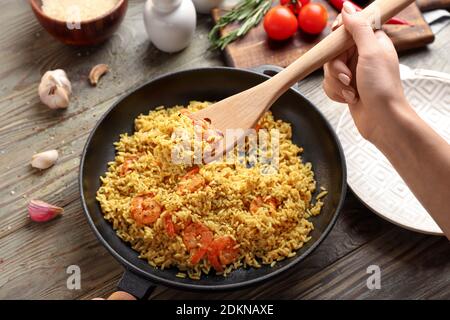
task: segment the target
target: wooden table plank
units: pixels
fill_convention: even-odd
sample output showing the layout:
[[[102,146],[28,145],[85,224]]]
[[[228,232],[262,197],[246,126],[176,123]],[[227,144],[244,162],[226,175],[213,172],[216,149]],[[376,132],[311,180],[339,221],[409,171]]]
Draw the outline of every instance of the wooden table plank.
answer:
[[[147,42],[140,12],[144,1],[132,0],[127,16],[117,35],[105,45],[89,49],[69,48],[54,41],[37,24],[25,0],[18,1],[0,0],[5,10],[0,11],[0,20],[6,29],[0,35],[0,168],[0,299],[22,298],[27,299],[86,299],[105,295],[113,290],[122,272],[122,268],[98,242],[84,219],[80,203],[77,182],[79,158],[87,136],[97,120],[120,95],[143,82],[163,73],[199,66],[223,65],[220,55],[207,51],[206,35],[212,23],[208,17],[201,17],[195,39],[188,49],[178,54],[170,55],[159,52]],[[330,235],[318,249],[294,270],[260,286],[237,291],[205,295],[160,287],[153,294],[153,298],[206,298],[210,299],[235,298],[449,298],[450,294],[444,290],[448,283],[450,257],[448,242],[440,238],[415,234],[392,225],[373,214],[349,192],[343,211]],[[66,69],[73,83],[75,98],[67,111],[51,111],[40,104],[36,92],[40,77],[46,70],[57,67]],[[450,73],[450,66],[448,58],[450,28],[445,28],[428,49],[409,53],[400,60],[410,66],[434,69]],[[26,204],[29,198],[38,198],[64,206],[65,215],[47,224],[34,224],[27,219]],[[56,147],[61,154],[58,164],[49,170],[38,172],[29,167],[29,160],[34,152]],[[303,94],[316,105],[329,103],[320,87],[322,76],[318,71],[300,84]],[[369,263],[379,263],[383,270],[382,290],[371,291],[364,287],[365,269]],[[98,63],[108,63],[113,71],[103,79],[98,88],[91,88],[87,82],[87,75],[92,65]],[[66,288],[66,267],[73,264],[81,267],[82,289],[71,291]]]
[[[319,270],[323,269],[357,249],[378,235],[380,235],[388,228],[392,227],[386,222],[374,217],[371,213],[367,212],[361,203],[355,198],[353,194],[349,193],[346,200],[342,213],[338,220],[336,225],[332,230],[329,235],[313,254],[306,258],[304,262],[291,271],[263,284],[243,290],[226,293],[208,293],[208,299],[218,299],[225,298],[236,299],[243,298],[252,299],[256,298],[263,299],[292,298],[297,294],[298,290],[302,290],[301,284]],[[171,289],[160,289],[154,297],[160,299],[200,299],[205,295],[201,293],[184,292]]]
[[[448,288],[450,284],[450,265],[447,258],[450,253],[450,247],[447,240],[442,237],[432,237],[419,234],[412,234],[408,231],[395,228],[380,235],[374,240],[368,243],[332,265],[320,271],[301,284],[305,288],[297,298],[306,299],[315,299],[319,298],[332,299],[395,299],[400,297],[404,299],[431,298],[444,299],[449,297]],[[366,268],[371,265],[377,265],[381,271],[381,290],[368,290],[366,283],[368,276]],[[448,276],[436,279],[435,272],[441,272]]]
[[[180,69],[220,64],[219,54],[206,51],[208,45],[203,36],[209,27],[208,20],[200,21],[199,31],[190,48],[177,55],[170,55],[159,52],[147,41],[141,18],[142,1],[132,1],[126,20],[115,37],[105,45],[87,50],[67,47],[56,42],[46,34],[34,19],[26,1],[8,2],[9,10],[0,12],[0,19],[9,29],[4,34],[15,34],[2,37],[0,43],[0,53],[2,57],[0,89],[0,164],[0,240],[2,244],[0,252],[0,298],[74,298],[95,288],[101,288],[107,280],[117,278],[123,270],[98,242],[85,221],[80,204],[77,181],[79,158],[87,136],[101,114],[105,112],[115,100],[125,92],[158,75]],[[71,78],[75,97],[67,111],[51,111],[40,103],[37,94],[37,86],[41,75],[48,69],[64,68]],[[29,198],[36,198],[64,206],[66,211],[63,217],[44,225],[32,224],[27,217],[26,204]],[[57,147],[61,155],[56,166],[43,172],[32,169],[28,164],[34,152]],[[91,88],[86,79],[91,66],[101,62],[108,63],[113,71],[104,78],[98,88]],[[80,265],[84,287],[81,291],[67,291],[65,268],[72,264]]]

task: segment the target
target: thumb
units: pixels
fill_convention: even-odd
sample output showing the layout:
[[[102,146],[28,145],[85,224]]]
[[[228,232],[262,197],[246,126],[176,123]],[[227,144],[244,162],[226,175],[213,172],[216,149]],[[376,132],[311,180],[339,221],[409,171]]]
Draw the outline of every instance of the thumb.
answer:
[[[345,1],[343,5],[342,16],[343,22],[346,29],[352,36],[358,49],[358,55],[373,55],[378,48],[378,42],[376,38],[373,30],[369,22],[365,19],[361,13],[357,11],[353,4],[349,1]]]

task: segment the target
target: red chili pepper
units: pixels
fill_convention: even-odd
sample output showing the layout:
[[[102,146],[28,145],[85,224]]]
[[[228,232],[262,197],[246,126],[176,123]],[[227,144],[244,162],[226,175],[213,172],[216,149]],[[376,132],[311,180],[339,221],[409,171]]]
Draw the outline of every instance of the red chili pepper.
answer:
[[[340,12],[341,11],[343,7],[343,3],[347,1],[348,2],[352,4],[356,9],[357,11],[361,11],[362,9],[361,7],[354,3],[350,1],[346,0],[329,0],[329,1],[332,5],[334,7]],[[386,22],[386,24],[401,25],[409,25],[411,24],[407,21],[403,19],[396,17],[394,17],[392,18]]]

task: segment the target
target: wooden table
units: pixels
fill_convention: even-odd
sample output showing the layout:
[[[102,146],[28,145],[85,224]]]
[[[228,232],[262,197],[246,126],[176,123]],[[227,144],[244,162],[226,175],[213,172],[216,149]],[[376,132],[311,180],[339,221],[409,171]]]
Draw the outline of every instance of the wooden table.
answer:
[[[118,97],[145,81],[158,75],[180,69],[224,64],[219,54],[208,52],[206,34],[211,25],[208,17],[200,18],[195,39],[188,49],[178,54],[169,55],[159,52],[147,41],[142,19],[142,1],[132,0],[125,22],[112,40],[100,47],[88,49],[75,49],[57,43],[39,26],[25,0],[1,0],[0,20],[2,27],[0,38],[0,299],[87,299],[112,293],[122,273],[122,268],[98,242],[86,222],[81,208],[77,182],[79,158],[88,134],[98,119]],[[210,294],[184,292],[159,286],[152,298],[165,299],[203,298],[212,299],[234,298],[333,299],[353,298],[362,299],[450,298],[450,244],[444,237],[427,236],[401,229],[381,219],[370,211],[349,192],[344,207],[335,227],[320,247],[294,270],[274,280],[259,286],[239,291]],[[37,88],[41,75],[48,69],[65,68],[72,81],[75,98],[67,111],[50,111],[38,101]],[[446,27],[429,48],[409,53],[401,58],[402,62],[412,67],[428,68],[450,73],[450,27]],[[63,217],[45,224],[32,223],[27,216],[26,205],[29,199],[40,199],[63,206],[66,210]],[[57,165],[47,171],[39,172],[30,167],[29,162],[34,152],[57,148],[61,155]],[[300,83],[302,91],[315,105],[328,102],[320,86],[322,75],[317,73]],[[108,63],[112,69],[97,88],[90,87],[86,79],[90,68],[97,63]],[[374,264],[381,267],[381,290],[370,290],[366,287],[367,267]],[[68,290],[66,268],[70,265],[78,265],[81,269],[81,290]]]

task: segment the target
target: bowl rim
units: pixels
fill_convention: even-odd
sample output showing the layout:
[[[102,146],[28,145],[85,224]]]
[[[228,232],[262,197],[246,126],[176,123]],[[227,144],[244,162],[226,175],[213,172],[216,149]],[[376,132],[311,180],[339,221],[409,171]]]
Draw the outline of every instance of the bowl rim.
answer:
[[[128,2],[128,0],[118,0],[117,4],[111,9],[108,11],[97,17],[86,20],[82,20],[81,19],[80,24],[88,24],[96,22],[102,20],[107,17],[118,11],[123,4]],[[55,18],[48,15],[42,10],[42,6],[39,6],[37,3],[38,0],[28,0],[28,1],[34,10],[47,19],[59,24],[67,24],[68,21],[64,20],[60,20]]]
[[[291,87],[287,91],[292,91],[297,95],[301,96],[319,115],[323,120],[337,146],[339,155],[341,160],[338,166],[342,174],[341,192],[337,206],[329,223],[325,228],[322,233],[311,246],[298,256],[294,257],[294,261],[272,272],[266,274],[257,278],[235,283],[215,285],[213,286],[198,284],[183,283],[178,279],[164,279],[149,272],[144,271],[119,253],[111,246],[108,239],[101,234],[91,216],[85,196],[84,187],[84,169],[87,152],[93,138],[98,128],[112,111],[126,98],[136,92],[153,82],[161,80],[164,78],[185,73],[207,70],[211,71],[220,70],[228,70],[244,72],[255,74],[269,79],[271,77],[255,70],[220,66],[214,66],[210,67],[204,67],[190,68],[173,72],[165,73],[149,80],[123,93],[100,118],[91,130],[84,146],[81,156],[79,167],[78,180],[78,188],[83,212],[88,224],[98,240],[107,250],[124,268],[124,272],[131,272],[143,279],[146,279],[156,285],[163,285],[182,290],[198,291],[224,291],[240,289],[255,285],[277,277],[291,269],[293,269],[313,252],[325,239],[335,225],[344,205],[347,194],[347,168],[346,161],[342,146],[332,126],[315,105],[309,100],[298,90]]]

